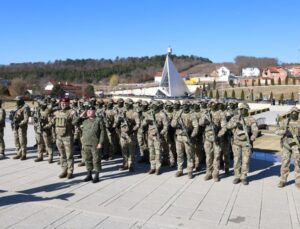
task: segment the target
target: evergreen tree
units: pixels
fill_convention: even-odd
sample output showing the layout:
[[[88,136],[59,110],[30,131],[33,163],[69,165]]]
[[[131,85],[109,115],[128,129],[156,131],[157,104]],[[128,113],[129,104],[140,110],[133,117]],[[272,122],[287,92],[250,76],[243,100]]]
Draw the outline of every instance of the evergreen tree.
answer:
[[[232,96],[232,98],[236,98],[235,91],[236,90],[232,90],[231,98]]]
[[[241,92],[241,98],[240,96],[241,100],[245,100],[245,96],[243,88]]]
[[[268,81],[269,80],[265,79],[265,86],[268,86]]]
[[[293,81],[293,85],[296,85],[296,78],[294,76]]]
[[[209,97],[212,98],[213,98],[213,93],[211,89],[209,92]]]
[[[260,92],[259,97],[260,100],[263,100],[263,96],[262,92]]]
[[[217,89],[216,88],[216,80],[214,80],[213,83],[213,90]]]
[[[294,92],[292,92],[291,95],[291,100],[294,101]]]
[[[281,85],[281,78],[278,78],[278,85]]]
[[[51,97],[58,97],[56,98],[63,97],[65,95],[65,91],[63,89],[60,84],[56,84],[56,86],[55,84],[51,92]]]
[[[253,78],[251,81],[252,88],[254,86],[255,80]]]
[[[227,98],[228,97],[227,92],[225,89],[224,94],[224,98]]]
[[[261,81],[262,80],[258,79],[258,86],[261,86]]]
[[[276,84],[274,82],[274,78],[272,78],[271,81],[271,85],[272,85]]]
[[[289,80],[287,76],[285,79],[285,85],[288,85],[288,82]]]
[[[219,92],[220,91],[216,90],[216,99],[219,99],[220,97]]]
[[[270,95],[270,100],[273,100],[273,92],[271,90]]]

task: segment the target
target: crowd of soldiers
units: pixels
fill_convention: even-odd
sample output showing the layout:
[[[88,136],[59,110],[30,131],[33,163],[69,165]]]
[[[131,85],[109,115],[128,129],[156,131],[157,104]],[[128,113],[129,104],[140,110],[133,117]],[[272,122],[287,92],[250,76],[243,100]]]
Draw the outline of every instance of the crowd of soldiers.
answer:
[[[205,171],[204,181],[212,179],[216,182],[220,182],[220,170],[224,170],[225,176],[229,176],[230,160],[233,158],[234,184],[242,183],[246,186],[249,182],[247,178],[253,143],[258,135],[258,129],[255,119],[248,114],[250,109],[247,103],[228,102],[213,100],[177,101],[169,101],[153,100],[149,102],[142,100],[135,102],[129,98],[124,101],[121,97],[116,102],[112,99],[105,100],[92,98],[87,100],[63,98],[58,101],[50,97],[40,100],[32,113],[22,97],[16,97],[17,110],[10,113],[11,124],[14,134],[16,149],[15,159],[26,160],[27,130],[29,117],[32,115],[37,145],[37,157],[34,162],[44,161],[44,155],[48,155],[48,162],[53,164],[53,143],[55,143],[58,150],[62,172],[58,177],[72,179],[74,167],[74,143],[80,148],[81,158],[80,166],[86,165],[87,174],[83,181],[98,182],[101,169],[101,159],[112,160],[118,154],[122,154],[123,162],[120,170],[134,171],[136,161],[150,164],[149,173],[158,175],[162,173],[161,166],[167,166],[177,168],[176,177],[183,176],[183,170],[186,163],[188,178],[192,179],[196,171]],[[280,181],[278,187],[286,186],[291,156],[295,162],[295,184],[300,189],[299,116],[300,111],[294,106],[287,119],[283,121],[276,133],[282,136],[282,161]],[[0,107],[0,158],[5,158],[4,149],[3,132],[5,125],[5,110]]]

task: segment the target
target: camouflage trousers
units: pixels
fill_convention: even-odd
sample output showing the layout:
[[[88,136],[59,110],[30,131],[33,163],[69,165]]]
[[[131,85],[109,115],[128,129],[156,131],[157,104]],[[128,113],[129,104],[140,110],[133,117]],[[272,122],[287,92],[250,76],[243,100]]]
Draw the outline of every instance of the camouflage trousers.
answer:
[[[147,138],[146,134],[144,133],[142,129],[139,129],[137,133],[137,140],[139,145],[140,155],[141,157],[145,157],[147,153],[148,149]]]
[[[113,157],[117,152],[117,143],[116,145],[118,138],[116,132],[110,132],[108,129],[106,132],[109,144],[109,146],[108,153],[109,157]]]
[[[219,144],[217,142],[213,142],[206,140],[204,142],[204,147],[206,158],[206,174],[211,175],[214,177],[218,177],[219,176],[220,160],[221,149]]]
[[[123,166],[126,167],[130,168],[133,167],[134,163],[134,152],[136,143],[135,138],[135,136],[134,136],[129,137],[126,133],[126,135],[122,135],[120,139],[121,148],[122,152],[123,160]]]
[[[45,151],[46,151],[49,157],[51,158],[53,157],[52,140],[51,132],[42,131],[44,132],[40,133],[36,133],[36,139],[38,150],[38,156],[39,158],[43,158],[43,155]]]
[[[95,147],[97,146],[87,145],[83,145],[83,147],[82,147],[85,154],[85,162],[86,168],[88,171],[92,171],[93,170],[99,172],[101,171],[101,150],[99,150]]]
[[[176,163],[176,144],[173,137],[173,140],[169,135],[165,135],[164,138],[164,147],[163,147],[165,152],[165,156],[167,159],[170,165],[172,165]]]
[[[229,169],[230,165],[230,145],[231,147],[230,140],[227,138],[222,138],[220,142],[221,152],[221,156],[220,156],[224,164],[224,169]]]
[[[243,145],[238,145],[234,143],[233,143],[232,147],[234,158],[234,174],[235,178],[238,178],[242,180],[246,178],[249,171],[249,165],[251,153],[251,151],[250,147]]]
[[[18,129],[14,130],[14,139],[16,148],[16,152],[18,156],[26,156],[27,152],[27,126],[25,127],[19,127]]]
[[[0,154],[4,155],[5,151],[5,147],[4,136],[4,128],[0,128]]]
[[[187,161],[187,168],[190,173],[193,169],[194,165],[194,153],[190,144],[189,146],[188,140],[186,136],[178,135],[177,135],[176,139],[176,143],[177,161],[177,166],[178,171],[183,171],[184,157],[184,153],[186,153]]]
[[[288,149],[285,147],[283,147],[282,152],[282,158],[281,171],[280,169],[281,174],[280,178],[282,182],[287,182],[287,180],[289,173],[289,169],[291,157],[294,159],[294,164],[295,182],[296,184],[300,183],[300,153],[299,149],[297,145],[294,145]]]
[[[158,137],[155,135],[151,135],[149,134],[148,138],[149,156],[150,163],[151,167],[151,169],[160,169],[161,167],[161,159],[162,161],[161,154],[161,145],[159,141],[158,142]]]
[[[67,173],[72,174],[74,169],[73,149],[73,136],[66,136],[62,137],[58,135],[56,135],[56,144],[60,154],[60,161],[63,172],[67,171]]]
[[[202,163],[204,159],[204,155],[203,142],[203,136],[201,135],[202,136],[197,136],[194,140],[193,146],[193,150],[195,157],[195,167],[198,168],[200,167],[200,163]]]

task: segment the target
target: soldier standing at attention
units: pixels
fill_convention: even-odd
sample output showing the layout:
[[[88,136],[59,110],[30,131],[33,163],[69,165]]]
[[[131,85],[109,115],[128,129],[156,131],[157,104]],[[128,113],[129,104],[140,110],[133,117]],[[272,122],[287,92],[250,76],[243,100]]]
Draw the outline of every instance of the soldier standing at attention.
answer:
[[[277,132],[277,134],[282,136],[282,161],[280,173],[281,173],[280,180],[278,187],[283,188],[286,184],[289,173],[290,160],[292,156],[294,160],[295,185],[300,190],[300,154],[299,147],[300,149],[299,141],[300,125],[299,114],[300,110],[296,107],[293,107],[290,112],[288,119],[282,121],[280,129]]]
[[[161,171],[160,172],[162,161],[161,154],[162,140],[163,136],[167,133],[168,124],[166,116],[162,111],[160,111],[158,104],[154,101],[151,106],[151,110],[145,114],[144,121],[143,119],[142,127],[148,129],[148,139],[149,155],[151,167],[149,171],[149,174],[154,174],[159,175]]]
[[[27,134],[28,122],[30,114],[30,108],[26,105],[24,100],[21,96],[17,96],[16,99],[17,110],[15,112],[12,118],[12,124],[14,135],[17,155],[13,157],[13,159],[17,159],[26,160],[27,148]]]
[[[2,107],[2,101],[0,98],[0,160],[5,158],[5,150],[4,133],[5,123],[6,113],[4,109]]]
[[[234,158],[234,174],[235,178],[233,181],[234,184],[237,184],[241,182],[245,185],[248,185],[247,175],[249,171],[249,166],[250,158],[252,151],[252,143],[256,138],[258,134],[258,128],[255,119],[249,115],[249,111],[250,107],[247,103],[240,103],[238,106],[239,110],[239,114],[232,117],[227,124],[227,129],[230,129],[233,133],[233,142],[232,146]]]
[[[133,103],[132,99],[126,99],[125,104],[125,110],[120,110],[117,118],[114,125],[116,128],[120,127],[120,141],[123,159],[123,166],[119,169],[121,170],[125,170],[129,169],[130,173],[134,171],[134,152],[137,140],[136,137],[136,133],[140,125],[138,115],[133,109]]]
[[[59,110],[54,113],[54,117],[53,122],[55,126],[56,140],[56,144],[60,154],[60,163],[62,168],[62,172],[59,176],[59,178],[66,178],[71,179],[73,176],[74,163],[73,154],[74,127],[72,123],[76,117],[75,111],[70,108],[70,102],[69,98],[62,98],[60,101],[61,110]]]
[[[190,112],[190,105],[188,101],[184,101],[182,105],[182,110],[178,111],[175,113],[171,122],[171,126],[176,129],[176,141],[177,163],[177,172],[174,176],[179,177],[183,175],[184,153],[186,153],[187,162],[188,178],[192,178],[193,177],[192,173],[194,165],[194,156],[192,139],[196,137],[199,129],[199,125],[197,119]]]
[[[226,120],[224,116],[219,114],[217,104],[215,100],[210,100],[209,107],[200,119],[199,124],[200,126],[204,127],[204,146],[206,158],[206,174],[203,180],[209,180],[213,178],[216,182],[220,181],[219,175],[220,161],[221,148],[220,147],[220,138],[225,134],[226,130]]]
[[[88,109],[81,113],[79,117],[74,120],[73,124],[78,124],[82,126],[82,147],[85,154],[85,161],[87,172],[87,176],[82,181],[87,182],[92,180],[94,184],[95,183],[99,182],[99,174],[101,170],[101,151],[104,140],[104,131],[103,120],[96,116],[96,107],[91,104]],[[93,169],[95,172],[94,178],[92,177],[92,173]]]
[[[48,162],[49,164],[53,162],[53,158],[52,139],[52,125],[51,120],[50,111],[47,107],[47,103],[45,101],[41,101],[40,104],[40,108],[39,113],[40,111],[40,116],[39,120],[40,124],[39,124],[41,131],[41,137],[43,140],[44,148],[45,146],[48,156]],[[35,161],[38,162],[43,160],[43,151],[41,151],[41,153]]]
[[[37,107],[35,107],[33,114],[33,123],[34,127],[35,135],[37,146],[37,157],[34,162],[38,162],[43,161],[43,155],[45,151],[45,144],[42,135],[42,130],[41,111],[41,100],[38,100],[37,103]]]

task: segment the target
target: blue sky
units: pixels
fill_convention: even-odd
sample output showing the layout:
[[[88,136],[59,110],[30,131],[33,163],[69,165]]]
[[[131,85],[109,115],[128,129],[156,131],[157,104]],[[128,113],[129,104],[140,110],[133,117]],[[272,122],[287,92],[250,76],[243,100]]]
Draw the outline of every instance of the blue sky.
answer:
[[[215,62],[231,62],[238,55],[242,55],[262,57],[274,57],[283,62],[300,62],[300,0],[294,0],[206,0],[91,0],[0,0],[0,64],[17,63],[21,62],[52,61],[59,59],[104,58],[156,55],[165,53],[168,46],[172,47],[175,54],[192,54],[208,58]]]

